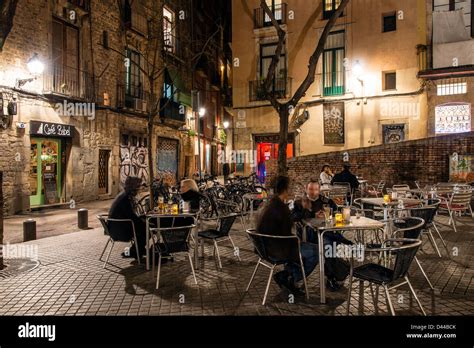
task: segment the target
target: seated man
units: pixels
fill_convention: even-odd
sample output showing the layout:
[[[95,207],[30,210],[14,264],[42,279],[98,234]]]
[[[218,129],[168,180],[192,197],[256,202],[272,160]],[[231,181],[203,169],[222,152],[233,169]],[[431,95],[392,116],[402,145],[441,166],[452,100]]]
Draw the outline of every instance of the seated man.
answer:
[[[263,209],[258,219],[257,226],[257,232],[261,234],[269,235],[288,236],[292,235],[293,222],[291,217],[291,213],[285,202],[288,197],[289,177],[278,177],[275,190],[276,194]],[[285,265],[285,270],[275,274],[274,279],[279,286],[288,289],[293,295],[304,295],[304,292],[295,285],[304,278],[299,264],[289,263]],[[301,254],[306,277],[308,277],[317,265],[319,259],[318,254],[318,250],[315,245],[308,243],[301,243]]]
[[[359,182],[357,178],[350,170],[351,166],[348,162],[343,165],[343,171],[340,171],[342,172],[336,174],[332,179],[331,184],[338,183],[349,183],[351,188],[351,192],[359,188]]]
[[[109,211],[109,219],[123,219],[132,220],[133,222],[137,239],[139,252],[141,257],[144,256],[146,248],[146,223],[134,212],[133,205],[133,201],[139,190],[142,183],[141,178],[129,176],[126,180],[124,186],[124,191],[122,192],[115,198]],[[112,238],[122,240],[133,240],[133,232],[131,224],[127,224],[118,222],[111,221],[109,224],[109,232]],[[132,245],[129,250],[130,252],[130,256],[137,258],[135,246]]]
[[[300,221],[311,218],[319,218],[324,219],[325,215],[324,211],[325,207],[330,208],[334,213],[338,209],[337,205],[330,199],[320,194],[320,184],[316,181],[310,181],[306,188],[306,196],[301,200],[297,200],[294,205],[294,209],[292,213],[294,221]],[[335,258],[326,259],[325,265],[326,265],[327,286],[330,290],[335,291],[339,290],[341,286],[338,284],[337,280],[344,280],[346,275],[344,270],[342,275],[336,270],[345,269],[345,265],[341,265],[342,260],[335,261]],[[345,239],[342,234],[328,231],[324,235],[324,240],[325,250],[339,244],[353,244],[349,240]],[[307,241],[311,243],[318,243],[318,239],[315,231],[311,227],[306,227],[306,231]],[[297,234],[304,233],[300,229]]]

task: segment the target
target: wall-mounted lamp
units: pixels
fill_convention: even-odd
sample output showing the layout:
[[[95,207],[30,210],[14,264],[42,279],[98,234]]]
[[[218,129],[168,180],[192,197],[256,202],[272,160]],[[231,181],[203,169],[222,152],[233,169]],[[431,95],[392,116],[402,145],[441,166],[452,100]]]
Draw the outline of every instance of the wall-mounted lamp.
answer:
[[[230,125],[229,121],[224,121],[223,124],[224,129],[228,129]]]
[[[199,115],[201,118],[205,116],[206,113],[206,109],[204,108],[200,108],[199,111]]]
[[[30,74],[34,76],[32,78],[24,79],[18,79],[16,85],[17,88],[22,88],[25,84],[33,81],[37,79],[39,75],[43,73],[44,69],[44,65],[39,58],[38,54],[36,53],[28,60],[27,65]]]

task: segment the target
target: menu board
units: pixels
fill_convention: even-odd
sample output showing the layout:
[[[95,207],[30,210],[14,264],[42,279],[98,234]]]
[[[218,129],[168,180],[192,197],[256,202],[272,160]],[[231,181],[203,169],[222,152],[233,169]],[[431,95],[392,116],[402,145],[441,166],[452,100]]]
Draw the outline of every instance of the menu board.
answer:
[[[44,173],[43,176],[43,183],[45,200],[45,204],[53,204],[58,203],[58,198],[57,185],[56,174],[54,173]]]

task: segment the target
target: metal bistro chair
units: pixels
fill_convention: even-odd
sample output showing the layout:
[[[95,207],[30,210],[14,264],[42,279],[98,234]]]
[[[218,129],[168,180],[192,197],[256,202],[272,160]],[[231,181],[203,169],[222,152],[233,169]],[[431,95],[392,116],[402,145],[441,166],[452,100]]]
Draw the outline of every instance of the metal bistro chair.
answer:
[[[392,192],[396,192],[398,194],[399,198],[409,198],[407,197],[412,195],[410,194],[409,193],[410,189],[409,185],[405,184],[400,184],[398,185],[393,185],[392,188]]]
[[[189,240],[191,232],[196,226],[194,217],[187,216],[185,217],[177,217],[173,219],[172,227],[162,227],[151,229],[155,232],[158,232],[161,239],[162,243],[156,243],[153,235],[153,251],[156,249],[159,255],[158,264],[156,287],[157,290],[159,287],[161,268],[161,264],[162,258],[173,258],[175,254],[186,253],[188,257],[195,283],[197,285],[197,281],[189,246]],[[155,252],[153,252],[153,267],[155,263]]]
[[[309,295],[308,291],[307,282],[300,250],[300,239],[296,236],[274,236],[259,234],[254,231],[256,230],[246,230],[255,248],[255,251],[259,257],[257,264],[246,289],[245,292],[248,292],[260,265],[261,265],[270,269],[270,274],[267,283],[262,305],[265,305],[270,285],[275,267],[291,262],[300,265],[304,283],[306,295],[306,299],[309,299]]]
[[[385,187],[385,181],[381,181],[376,185],[368,185],[367,188],[367,195],[370,197],[374,197],[378,198],[379,196],[382,197],[383,195],[383,191]]]
[[[474,218],[474,214],[471,207],[470,202],[472,198],[472,189],[467,186],[460,186],[456,187],[450,197],[440,204],[439,210],[443,210],[448,211],[450,219],[448,223],[453,225],[454,232],[457,232],[455,218],[458,213],[461,216],[463,212],[469,211],[472,218]]]
[[[393,222],[394,225],[397,229],[394,230],[392,234],[392,238],[396,238],[415,239],[421,240],[421,234],[426,225],[425,224],[425,220],[419,217],[408,217],[401,219],[394,219]],[[415,254],[414,259],[416,263],[430,287],[431,289],[435,289],[432,284],[422,266]]]
[[[346,201],[349,200],[351,203],[352,199],[350,198],[349,197],[350,193],[348,192],[346,187],[333,186],[333,188],[329,191],[328,196],[338,207],[342,207],[346,205]]]
[[[341,188],[344,188],[350,205],[352,205],[353,199],[353,191],[351,188],[350,183],[344,182],[334,182],[333,185],[333,189],[330,191],[338,191],[342,192]]]
[[[447,245],[445,241],[440,233],[434,220],[436,214],[439,207],[440,201],[436,199],[437,203],[431,200],[428,205],[420,208],[409,208],[407,209],[412,217],[417,217],[421,218],[425,221],[425,225],[423,227],[422,232],[428,235],[430,242],[440,258],[442,257],[439,249],[431,229],[433,228],[442,242],[447,251],[449,256],[449,250],[447,249]]]
[[[130,239],[125,240],[116,236],[111,235],[109,231],[109,223],[112,222],[116,224],[122,224],[126,225],[131,224],[133,233],[133,239],[137,254],[137,260],[140,265],[140,256],[139,252],[137,239],[134,224],[132,220],[124,219],[114,219],[108,218],[108,215],[104,214],[100,215],[97,215],[97,217],[104,229],[104,234],[109,237],[100,257],[99,260],[102,261],[102,258],[109,244],[112,243],[111,247],[109,251],[106,259],[103,266],[104,270],[106,268],[109,259],[114,246],[115,242],[130,242]]]
[[[232,245],[235,254],[240,262],[241,260],[238,250],[235,245],[230,235],[231,229],[235,221],[239,214],[230,214],[226,216],[222,216],[217,219],[217,225],[215,229],[209,229],[202,231],[198,233],[199,241],[201,245],[201,252],[204,256],[204,245],[203,241],[206,240],[212,241],[214,246],[214,258],[217,254],[217,258],[218,264],[220,269],[222,269],[222,264],[218,247],[218,243],[223,242],[228,240]]]
[[[388,239],[383,243],[381,248],[371,249],[365,249],[366,252],[386,253],[390,254],[395,253],[396,257],[393,269],[378,264],[372,263],[365,264],[358,267],[354,268],[354,257],[351,258],[351,262],[349,287],[347,303],[347,316],[349,313],[352,289],[353,277],[358,279],[362,282],[367,281],[371,284],[377,284],[377,294],[373,302],[377,301],[379,285],[384,288],[389,308],[392,316],[395,316],[395,311],[390,296],[389,291],[403,285],[407,284],[424,316],[427,316],[414,290],[408,277],[408,270],[422,242],[417,239]],[[373,304],[377,307],[377,302]]]

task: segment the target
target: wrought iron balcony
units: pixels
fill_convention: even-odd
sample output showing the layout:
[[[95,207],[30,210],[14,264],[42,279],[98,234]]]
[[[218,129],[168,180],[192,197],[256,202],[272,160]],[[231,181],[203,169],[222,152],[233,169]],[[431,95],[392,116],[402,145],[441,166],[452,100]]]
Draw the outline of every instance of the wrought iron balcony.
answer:
[[[274,95],[278,99],[282,99],[286,98],[289,94],[291,90],[291,78],[275,78],[272,83],[270,91],[270,94]],[[266,100],[266,96],[264,86],[264,80],[257,80],[253,81],[249,81],[249,101],[261,101]]]
[[[141,113],[147,113],[148,107],[150,100],[150,93],[144,90],[142,86],[121,84],[117,84],[117,109],[127,109],[134,112]]]
[[[43,94],[50,95],[64,96],[68,97],[92,102],[96,100],[96,93],[98,85],[98,80],[90,73],[74,68],[63,66],[54,66],[45,72],[43,80]]]
[[[184,48],[182,44],[181,40],[179,40],[177,36],[171,33],[164,32],[164,45],[163,49],[165,53],[169,54],[181,59],[184,59]]]
[[[160,118],[174,120],[182,123],[186,122],[186,117],[185,113],[181,113],[182,109],[180,104],[174,101],[167,98],[161,98],[160,103]]]

